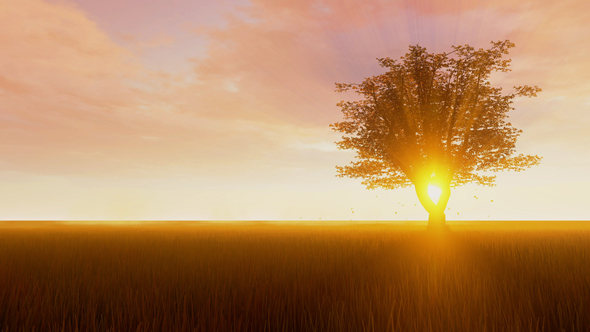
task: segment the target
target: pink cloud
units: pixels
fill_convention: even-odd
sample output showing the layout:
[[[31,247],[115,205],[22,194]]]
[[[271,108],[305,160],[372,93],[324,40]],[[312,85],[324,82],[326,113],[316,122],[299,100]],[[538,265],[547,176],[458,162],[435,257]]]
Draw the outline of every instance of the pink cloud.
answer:
[[[173,108],[174,103],[166,97],[166,86],[174,83],[170,77],[151,72],[142,67],[135,55],[117,45],[77,8],[66,4],[51,4],[36,0],[11,1],[0,3],[0,44],[4,45],[0,57],[0,102],[2,109],[0,116],[0,150],[4,169],[49,173],[114,173],[136,169],[138,164],[149,164],[175,153],[166,146],[174,143],[164,139],[157,143],[141,137],[165,137],[176,130],[167,125],[165,109]]]
[[[395,3],[388,1],[295,1],[256,0],[245,11],[246,19],[235,17],[226,28],[209,30],[210,46],[208,58],[195,60],[195,68],[203,93],[204,109],[215,109],[218,100],[231,98],[236,103],[208,112],[220,116],[226,114],[223,110],[242,109],[244,114],[262,109],[264,115],[298,119],[317,124],[325,122],[336,114],[330,104],[333,100],[332,83],[342,81],[358,81],[365,77],[382,71],[376,65],[375,57],[398,57],[407,51],[407,45],[419,43],[434,52],[449,51],[451,45],[467,44],[487,48],[492,40],[511,39],[518,46],[511,51],[514,72],[502,78],[503,83],[534,84],[544,87],[546,94],[580,95],[588,89],[590,70],[585,58],[590,50],[584,39],[588,32],[588,5],[581,1],[563,3],[547,1],[535,2],[492,1],[484,3],[451,1],[411,1]]]
[[[0,100],[5,109],[0,116],[3,159],[13,168],[52,172],[70,171],[122,172],[154,172],[158,170],[181,169],[209,174],[225,169],[255,169],[274,162],[288,167],[289,162],[314,164],[322,157],[297,147],[318,147],[335,138],[326,125],[341,118],[336,102],[347,97],[333,92],[334,82],[358,82],[364,77],[382,72],[374,58],[386,56],[397,57],[406,52],[408,45],[419,42],[436,52],[448,50],[450,45],[467,43],[486,48],[491,40],[509,38],[518,44],[514,52],[514,73],[501,82],[541,85],[548,95],[565,94],[581,96],[587,88],[588,71],[584,56],[587,51],[583,43],[583,11],[549,4],[537,8],[500,2],[461,8],[455,2],[443,7],[439,2],[410,2],[393,4],[389,1],[285,1],[257,0],[239,10],[228,9],[225,26],[211,25],[199,32],[208,39],[208,54],[192,59],[193,72],[177,74],[148,70],[142,63],[143,51],[125,49],[78,7],[67,3],[52,4],[38,0],[12,1],[0,4],[0,41],[4,47],[0,57]],[[133,39],[132,43],[157,46],[159,52],[179,46],[176,36],[163,34],[160,39]],[[571,16],[572,22],[553,17],[552,12]],[[157,11],[146,12],[142,10],[128,15],[157,15]],[[116,8],[119,4],[108,2],[101,9]],[[552,67],[554,58],[560,58],[560,65]]]

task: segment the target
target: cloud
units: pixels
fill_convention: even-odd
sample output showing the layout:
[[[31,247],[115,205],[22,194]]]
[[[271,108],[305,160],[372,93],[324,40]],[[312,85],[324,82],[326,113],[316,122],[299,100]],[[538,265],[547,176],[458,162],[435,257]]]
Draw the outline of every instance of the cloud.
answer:
[[[36,0],[11,0],[0,3],[0,43],[4,46],[0,56],[0,99],[3,106],[0,138],[3,161],[17,168],[43,164],[45,159],[74,150],[88,150],[101,141],[120,135],[127,135],[130,129],[116,119],[116,113],[135,107],[147,96],[146,92],[133,86],[141,75],[141,66],[134,62],[132,54],[113,43],[79,10],[67,5],[54,5]],[[64,160],[65,168],[68,160]]]
[[[206,172],[231,161],[235,163],[245,155],[239,151],[231,151],[249,143],[242,138],[253,130],[233,121],[222,122],[182,113],[181,100],[176,100],[173,91],[182,91],[184,77],[146,69],[136,54],[118,45],[79,9],[66,3],[52,4],[37,0],[11,0],[0,2],[0,43],[4,46],[0,56],[0,148],[2,171],[13,170],[45,174],[76,174],[148,176],[172,172]],[[255,144],[257,133],[249,142]]]
[[[175,38],[171,36],[163,34],[158,35],[147,40],[140,40],[137,36],[130,34],[121,34],[120,38],[131,45],[135,49],[139,51],[148,48],[155,48],[165,46],[169,46],[175,42]]]
[[[226,21],[199,27],[199,38],[207,38],[207,53],[191,59],[192,72],[172,73],[145,68],[144,60],[155,47],[159,53],[176,50],[184,40],[168,34],[172,30],[132,36],[126,48],[118,43],[78,7],[63,2],[49,3],[38,0],[11,0],[0,3],[0,42],[3,46],[0,59],[0,101],[5,109],[0,116],[0,133],[3,168],[44,172],[55,172],[150,175],[158,172],[179,173],[224,174],[293,166],[327,167],[328,162],[319,155],[302,151],[326,152],[337,137],[327,125],[342,119],[336,103],[351,96],[334,93],[334,82],[358,82],[365,77],[383,72],[374,58],[388,56],[396,58],[406,52],[409,44],[419,43],[436,52],[447,51],[451,45],[468,43],[478,47],[488,47],[489,41],[509,38],[518,45],[512,52],[514,71],[497,81],[509,88],[512,83],[540,85],[545,91],[536,101],[557,96],[576,98],[587,95],[589,72],[585,59],[588,50],[583,40],[586,31],[585,14],[580,1],[563,6],[551,3],[534,6],[532,2],[493,1],[477,5],[441,2],[339,1],[286,1],[256,0],[245,6],[226,7]],[[514,117],[526,127],[557,116],[556,108],[548,108],[532,117],[517,112]],[[571,125],[570,115],[562,121],[564,127]],[[568,143],[572,136],[555,138]],[[516,107],[529,107],[522,101],[517,101]],[[148,21],[146,11],[139,22]]]

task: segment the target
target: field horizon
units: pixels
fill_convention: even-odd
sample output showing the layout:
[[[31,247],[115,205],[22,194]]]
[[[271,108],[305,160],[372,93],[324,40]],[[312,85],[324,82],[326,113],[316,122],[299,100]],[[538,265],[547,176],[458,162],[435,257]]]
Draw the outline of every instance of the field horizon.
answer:
[[[200,225],[234,225],[238,226],[257,225],[281,225],[314,226],[349,226],[358,225],[362,226],[377,225],[382,225],[420,227],[427,226],[428,220],[319,220],[315,219],[299,220],[241,220],[234,220],[0,220],[0,228],[20,226],[31,227],[42,226],[102,226],[169,226],[174,227]],[[497,227],[512,229],[531,229],[531,226],[536,226],[540,229],[590,229],[590,220],[447,220],[445,224],[458,229],[465,227],[481,227],[485,229]]]
[[[0,331],[417,331],[588,331],[590,323],[590,221],[448,222],[451,232],[439,233],[426,231],[426,222],[387,223],[382,221],[350,222],[313,221],[296,223],[255,221],[197,222],[90,223],[54,221],[0,222],[0,319]]]

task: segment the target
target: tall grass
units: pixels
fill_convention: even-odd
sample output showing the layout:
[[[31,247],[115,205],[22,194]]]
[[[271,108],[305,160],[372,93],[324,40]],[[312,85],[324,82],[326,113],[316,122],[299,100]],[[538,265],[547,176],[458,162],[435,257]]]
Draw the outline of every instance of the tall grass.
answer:
[[[590,331],[590,230],[535,231],[459,229],[444,235],[430,234],[422,230],[384,225],[361,226],[185,225],[181,226],[110,227],[100,226],[43,226],[32,228],[0,228],[0,331]]]

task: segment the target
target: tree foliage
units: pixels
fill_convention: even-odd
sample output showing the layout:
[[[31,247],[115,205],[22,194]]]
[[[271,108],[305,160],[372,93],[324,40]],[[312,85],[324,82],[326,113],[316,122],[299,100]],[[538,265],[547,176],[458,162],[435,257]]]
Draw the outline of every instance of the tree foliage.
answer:
[[[362,97],[357,101],[343,101],[338,104],[344,114],[344,121],[329,125],[336,131],[343,133],[342,141],[337,142],[339,149],[355,150],[357,160],[348,165],[337,168],[341,177],[364,178],[363,182],[369,189],[380,187],[389,189],[435,182],[443,186],[456,186],[471,182],[492,186],[496,176],[484,175],[489,171],[510,170],[519,171],[539,163],[541,158],[537,156],[515,154],[515,142],[522,131],[514,128],[508,120],[508,112],[513,109],[513,99],[518,96],[534,97],[541,89],[536,86],[516,86],[513,93],[503,94],[502,88],[492,86],[489,81],[492,72],[508,72],[511,59],[502,59],[515,44],[507,40],[490,43],[492,48],[476,50],[468,45],[452,47],[453,52],[438,54],[428,53],[424,47],[410,45],[409,52],[398,61],[388,58],[378,58],[380,66],[388,69],[387,73],[367,78],[361,83],[336,83],[336,92],[352,90]]]

